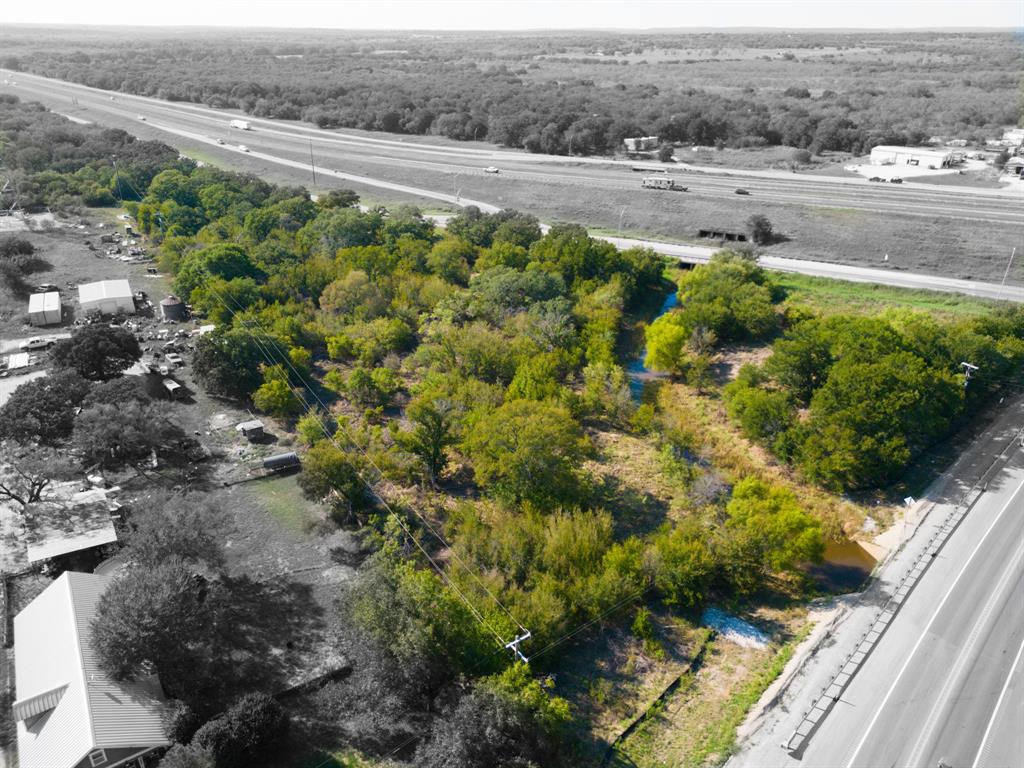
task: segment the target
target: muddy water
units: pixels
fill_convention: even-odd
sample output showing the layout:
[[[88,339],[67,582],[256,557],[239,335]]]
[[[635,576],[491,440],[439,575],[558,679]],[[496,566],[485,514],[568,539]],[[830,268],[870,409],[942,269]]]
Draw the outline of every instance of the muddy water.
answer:
[[[877,561],[862,545],[854,541],[833,542],[828,540],[825,547],[824,561],[810,570],[812,574],[824,588],[830,591],[846,591],[858,589],[870,575]]]

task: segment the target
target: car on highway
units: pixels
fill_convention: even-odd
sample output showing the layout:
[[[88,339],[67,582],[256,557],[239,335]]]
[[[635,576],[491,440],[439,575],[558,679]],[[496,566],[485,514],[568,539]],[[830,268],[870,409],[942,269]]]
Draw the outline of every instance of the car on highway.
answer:
[[[19,349],[23,351],[30,351],[43,349],[47,349],[55,343],[54,339],[47,337],[35,337],[21,342],[19,345]]]
[[[484,169],[484,172],[490,174],[496,174],[500,173],[500,169],[493,166],[489,166]]]
[[[141,121],[146,121],[147,119],[145,116],[140,114],[136,117]]]
[[[875,176],[868,179],[871,182],[883,182],[886,180],[881,177],[879,177]]]
[[[742,195],[750,195],[750,192],[748,190],[740,188],[735,189],[735,194]]]
[[[239,146],[238,144],[238,149],[243,152],[248,152],[250,151],[248,147],[244,144],[240,144]]]
[[[218,145],[223,145],[225,144],[225,140],[221,138],[219,138],[215,140]]]
[[[890,183],[898,184],[902,184],[904,179],[900,178],[891,178],[893,179],[889,179]]]

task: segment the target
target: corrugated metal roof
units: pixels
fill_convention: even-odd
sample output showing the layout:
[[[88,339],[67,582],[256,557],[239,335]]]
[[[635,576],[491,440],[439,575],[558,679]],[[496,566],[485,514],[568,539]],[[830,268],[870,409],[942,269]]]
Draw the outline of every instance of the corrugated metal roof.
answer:
[[[43,293],[34,293],[30,295],[29,302],[29,313],[49,311],[53,311],[60,308],[60,296],[59,292],[54,291]]]
[[[14,702],[12,706],[15,721],[24,721],[55,708],[62,697],[68,686],[66,684],[24,700]]]
[[[144,748],[169,744],[163,729],[164,705],[152,682],[123,683],[109,679],[100,668],[92,644],[91,625],[99,599],[109,582],[109,578],[93,574],[65,572],[15,618],[15,660],[18,701],[26,701],[64,685],[66,689],[54,708],[42,714],[28,725],[23,721],[18,722],[19,765],[23,768],[71,768],[93,749]]]
[[[117,535],[113,523],[109,519],[102,523],[91,521],[92,527],[87,530],[81,530],[60,534],[51,534],[43,540],[29,543],[27,547],[28,562],[32,563],[69,553],[117,541]]]
[[[115,298],[132,298],[132,292],[128,281],[124,279],[118,280],[107,280],[79,285],[79,297],[81,304]]]

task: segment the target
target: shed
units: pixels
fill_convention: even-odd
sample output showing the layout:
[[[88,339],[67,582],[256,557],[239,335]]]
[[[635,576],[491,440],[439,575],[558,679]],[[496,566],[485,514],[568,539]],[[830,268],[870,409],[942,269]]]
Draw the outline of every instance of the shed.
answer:
[[[111,580],[96,574],[64,572],[14,618],[16,699],[12,707],[17,729],[18,756],[20,768],[76,768],[83,765],[117,768],[170,745],[163,728],[166,708],[156,677],[133,682],[112,680],[99,666],[91,629],[99,600]]]
[[[1004,173],[1021,176],[1024,171],[1024,158],[1018,157],[1014,157],[1007,161],[1004,167]]]
[[[104,315],[115,314],[122,311],[129,314],[135,314],[135,304],[131,288],[127,280],[108,280],[79,285],[79,301],[83,313],[97,312]]]
[[[264,458],[262,462],[262,468],[273,471],[279,471],[300,466],[301,463],[298,456],[294,451],[282,454],[276,455]]]
[[[252,441],[264,437],[264,424],[259,420],[250,420],[236,425],[236,430],[249,440]]]
[[[184,321],[187,317],[187,310],[184,302],[178,297],[172,294],[163,299],[160,303],[160,307],[161,317],[165,320]]]
[[[35,326],[41,326],[61,323],[62,318],[60,298],[59,292],[55,291],[41,293],[33,293],[29,300],[29,323]]]

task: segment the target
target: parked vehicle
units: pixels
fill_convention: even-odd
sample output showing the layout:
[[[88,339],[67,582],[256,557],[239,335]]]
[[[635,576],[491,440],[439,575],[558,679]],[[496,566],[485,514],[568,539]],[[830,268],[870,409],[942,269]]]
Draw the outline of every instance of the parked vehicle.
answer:
[[[890,178],[890,183],[898,184],[902,184],[904,179],[900,178],[892,178],[891,180]]]
[[[54,339],[47,337],[37,337],[22,341],[19,345],[19,349],[23,351],[30,351],[43,349],[47,349],[55,343]]]

